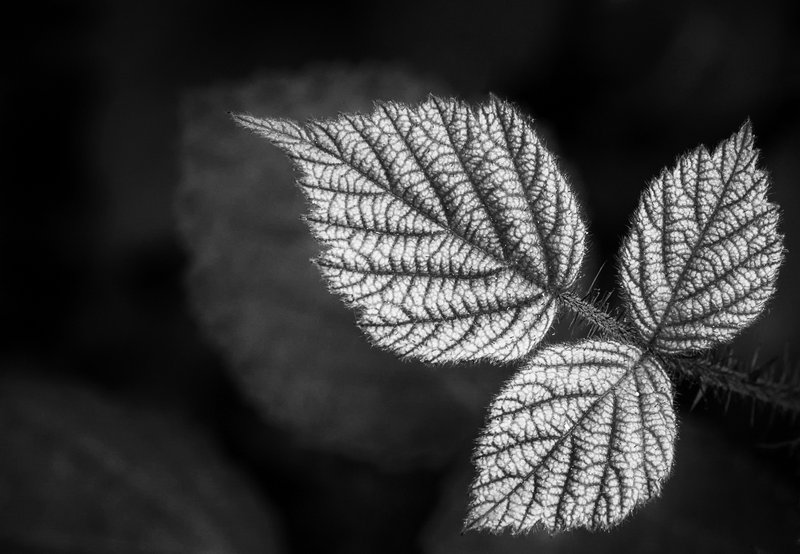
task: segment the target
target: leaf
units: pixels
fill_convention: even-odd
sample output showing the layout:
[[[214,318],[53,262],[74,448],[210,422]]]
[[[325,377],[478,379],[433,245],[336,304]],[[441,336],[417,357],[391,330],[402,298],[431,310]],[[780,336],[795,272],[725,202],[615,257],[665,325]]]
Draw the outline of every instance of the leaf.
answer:
[[[105,398],[100,392],[78,386],[7,374],[0,379],[0,438],[5,452],[0,461],[0,547],[1,551],[62,552],[180,553],[184,552],[234,554],[284,552],[273,512],[254,491],[256,487],[221,455],[218,447],[200,430],[165,413],[137,408]]]
[[[462,533],[466,503],[465,492],[469,486],[472,475],[470,464],[457,464],[444,478],[436,506],[421,532],[420,545],[422,554],[570,554],[669,553],[692,552],[702,553],[751,554],[755,552],[793,552],[800,534],[800,483],[792,472],[775,471],[774,462],[738,438],[729,436],[706,417],[682,413],[680,431],[676,445],[677,456],[669,481],[658,501],[651,504],[608,533],[572,532],[555,534],[497,535],[482,533]]]
[[[466,528],[522,532],[540,528],[555,532],[575,528],[604,529],[618,523],[637,505],[657,495],[672,465],[676,425],[670,381],[657,362],[633,346],[611,341],[588,341],[552,346],[542,350],[510,380],[491,406],[487,426],[479,440],[474,457],[477,473],[472,489]]]
[[[227,110],[271,113],[298,119],[333,116],[338,112],[370,109],[374,98],[391,96],[410,103],[424,99],[431,89],[442,91],[443,86],[390,67],[319,65],[302,71],[271,73],[245,83],[220,85],[190,92],[183,98],[182,173],[177,205],[177,219],[190,255],[187,282],[190,302],[202,329],[218,351],[234,381],[262,418],[286,431],[303,446],[396,470],[443,466],[463,444],[469,444],[491,397],[509,372],[481,365],[443,368],[434,372],[420,363],[402,362],[391,354],[371,347],[353,321],[353,315],[328,289],[309,259],[320,254],[320,246],[301,219],[306,203],[283,153],[231,123]]]
[[[758,158],[750,123],[746,122],[741,129],[710,153],[702,146],[679,159],[675,167],[662,173],[644,193],[621,252],[621,279],[632,321],[641,336],[659,351],[676,353],[701,350],[727,341],[756,319],[775,290],[775,283],[783,255],[782,235],[777,231],[778,209],[765,198],[770,181],[767,174],[757,167]]]
[[[238,116],[237,121],[261,134],[288,153],[302,173],[299,182],[312,203],[307,220],[326,251],[316,260],[332,289],[359,310],[359,324],[377,344],[402,356],[433,362],[488,360],[507,362],[524,356],[540,342],[555,317],[557,296],[575,282],[582,261],[585,233],[575,198],[550,153],[541,145],[528,120],[509,104],[495,99],[474,109],[459,101],[432,97],[416,107],[381,102],[370,115],[342,115],[338,119],[312,122],[304,127],[291,121]]]

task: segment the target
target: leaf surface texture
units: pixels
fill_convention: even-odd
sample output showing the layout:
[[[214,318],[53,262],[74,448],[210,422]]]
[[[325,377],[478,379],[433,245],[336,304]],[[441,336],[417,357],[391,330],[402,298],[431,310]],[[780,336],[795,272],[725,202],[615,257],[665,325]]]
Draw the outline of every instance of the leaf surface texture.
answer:
[[[237,120],[266,137],[291,155],[302,175],[299,181],[312,204],[307,220],[325,249],[317,262],[333,290],[359,311],[359,324],[377,344],[402,356],[433,362],[480,360],[509,361],[522,357],[538,344],[554,320],[557,295],[574,283],[583,255],[585,229],[574,197],[553,156],[543,147],[527,120],[512,106],[496,99],[475,108],[458,101],[432,98],[415,107],[394,103],[382,103],[369,115],[343,115],[334,120],[315,121],[303,126],[290,121],[237,116]]]
[[[658,494],[664,479],[671,469],[676,428],[670,381],[658,363],[633,346],[615,342],[588,340],[574,344],[552,346],[542,350],[510,380],[491,406],[487,425],[478,442],[474,457],[477,473],[472,489],[467,528],[524,532],[541,528],[558,531],[581,527],[592,529],[608,528],[623,519],[634,507]]]
[[[773,293],[783,252],[782,237],[777,229],[778,208],[766,199],[769,182],[767,174],[757,167],[759,153],[753,146],[753,136],[749,122],[712,152],[702,146],[679,159],[676,165],[656,178],[643,195],[621,253],[621,278],[632,322],[640,334],[660,351],[673,353],[701,350],[729,340],[758,316]]]

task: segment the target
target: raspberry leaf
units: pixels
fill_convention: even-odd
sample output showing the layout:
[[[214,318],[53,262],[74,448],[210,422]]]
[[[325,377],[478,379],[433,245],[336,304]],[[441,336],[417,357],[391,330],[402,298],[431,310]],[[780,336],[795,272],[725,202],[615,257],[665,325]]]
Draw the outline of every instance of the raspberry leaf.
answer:
[[[555,317],[558,295],[574,283],[582,261],[585,230],[576,201],[555,160],[534,133],[529,121],[509,104],[496,99],[474,108],[460,101],[432,98],[416,107],[381,102],[370,115],[352,115],[300,125],[293,121],[236,116],[238,122],[271,140],[293,159],[302,176],[298,181],[312,203],[306,220],[325,249],[317,261],[331,288],[359,312],[359,324],[376,344],[401,356],[436,362],[490,360],[504,362],[522,358],[540,342]]]
[[[617,524],[638,505],[658,494],[672,465],[676,426],[671,383],[659,364],[636,347],[618,342],[586,340],[575,344],[557,345],[540,350],[507,384],[491,406],[487,425],[478,442],[474,457],[477,473],[472,489],[466,529],[485,529],[495,532],[508,529],[515,533],[544,529],[552,532],[576,528],[603,529]]]
[[[727,341],[757,318],[772,295],[783,254],[782,235],[777,231],[778,209],[766,197],[769,184],[768,174],[757,167],[758,159],[750,124],[746,122],[741,129],[711,152],[702,146],[680,158],[674,167],[663,171],[644,193],[621,252],[621,280],[632,322],[641,336],[659,351],[677,353],[702,350]]]

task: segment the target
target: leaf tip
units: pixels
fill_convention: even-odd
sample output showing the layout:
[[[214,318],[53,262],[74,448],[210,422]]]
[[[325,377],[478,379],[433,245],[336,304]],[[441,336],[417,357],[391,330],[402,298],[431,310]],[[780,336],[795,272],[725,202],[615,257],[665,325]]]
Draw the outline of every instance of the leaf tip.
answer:
[[[250,129],[254,129],[258,128],[262,125],[265,120],[260,119],[248,114],[229,111],[227,113],[230,118],[236,123],[243,127]]]
[[[758,152],[755,148],[755,137],[753,131],[753,124],[751,118],[747,117],[736,132],[731,137],[728,142],[733,144],[734,148],[738,148],[749,151]]]
[[[249,114],[229,112],[228,113],[235,123],[267,139],[277,145],[282,147],[286,145],[287,140],[292,142],[305,139],[305,130],[298,124],[289,120],[278,118],[259,118]]]
[[[753,126],[751,118],[748,116],[743,123],[740,128],[738,132],[741,136],[751,142],[753,138]]]

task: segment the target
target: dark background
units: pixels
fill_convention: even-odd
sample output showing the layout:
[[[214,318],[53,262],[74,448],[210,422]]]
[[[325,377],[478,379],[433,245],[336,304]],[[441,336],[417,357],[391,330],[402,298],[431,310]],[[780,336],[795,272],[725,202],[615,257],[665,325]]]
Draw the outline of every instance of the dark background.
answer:
[[[195,2],[42,3],[5,22],[9,30],[3,50],[2,128],[5,135],[0,198],[0,360],[5,374],[25,374],[31,383],[84,383],[111,399],[178,412],[215,437],[224,453],[276,507],[279,528],[292,552],[344,551],[404,552],[418,549],[416,537],[435,505],[442,473],[434,471],[386,475],[369,466],[332,455],[292,450],[291,439],[275,428],[264,433],[283,451],[277,462],[260,460],[244,429],[263,425],[235,386],[218,355],[201,334],[188,310],[183,285],[188,258],[174,228],[172,199],[179,179],[180,97],[187,89],[247,78],[260,70],[299,70],[316,61],[389,61],[448,82],[457,93],[473,96],[493,92],[517,102],[550,130],[550,145],[564,159],[581,190],[591,220],[592,248],[597,258],[612,260],[643,185],[675,156],[701,143],[713,145],[751,118],[764,161],[774,177],[773,198],[783,206],[788,255],[779,285],[782,294],[760,327],[744,336],[745,346],[761,343],[766,354],[798,358],[798,237],[796,185],[800,176],[800,12],[795,2],[656,3],[636,1],[424,2],[342,4]],[[754,445],[796,439],[797,427],[783,419],[769,425],[765,416],[752,424],[737,405],[726,416],[717,404],[707,403],[693,416],[709,421],[736,444],[755,451],[755,460],[792,485],[796,508],[797,460],[790,448],[758,448]],[[0,538],[26,551],[40,551],[23,526],[0,525]],[[324,521],[304,521],[300,504],[317,501],[331,508]],[[406,491],[378,516],[365,497],[386,495]],[[770,543],[768,521],[752,546],[771,544],[767,551],[790,551],[789,543]],[[371,514],[369,538],[352,547],[365,513]],[[31,498],[61,493],[32,485]],[[605,269],[598,283],[613,286],[613,270]],[[12,464],[29,464],[26,452],[14,452]],[[680,401],[685,410],[693,397],[688,386]],[[367,493],[336,497],[361,485]],[[15,501],[26,502],[25,489]]]

